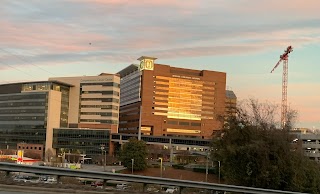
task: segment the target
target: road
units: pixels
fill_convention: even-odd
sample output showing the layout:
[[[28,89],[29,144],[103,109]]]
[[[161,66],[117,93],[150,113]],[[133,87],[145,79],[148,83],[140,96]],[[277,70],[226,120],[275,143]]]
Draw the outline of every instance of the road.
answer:
[[[9,191],[0,191],[0,194],[23,194],[21,193],[28,194],[34,194],[32,193],[28,193],[24,192],[20,191],[22,192],[15,192],[11,191],[13,192]]]

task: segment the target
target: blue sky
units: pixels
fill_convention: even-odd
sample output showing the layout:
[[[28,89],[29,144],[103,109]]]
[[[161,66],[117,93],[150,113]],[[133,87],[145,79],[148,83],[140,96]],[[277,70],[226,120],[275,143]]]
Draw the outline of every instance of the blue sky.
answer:
[[[30,0],[26,1],[12,0],[0,0],[0,83],[7,83],[20,81],[43,80],[53,76],[65,76],[96,75],[102,72],[115,73],[131,63],[137,63],[136,59],[143,55],[153,56],[159,58],[156,62],[173,66],[191,68],[200,70],[204,69],[227,72],[227,87],[234,90],[239,99],[257,98],[262,101],[268,101],[280,104],[281,100],[281,89],[282,65],[273,74],[269,73],[287,46],[292,45],[294,49],[289,58],[289,69],[288,102],[290,107],[299,111],[297,127],[320,128],[320,65],[320,21],[320,0],[187,0],[135,0]]]

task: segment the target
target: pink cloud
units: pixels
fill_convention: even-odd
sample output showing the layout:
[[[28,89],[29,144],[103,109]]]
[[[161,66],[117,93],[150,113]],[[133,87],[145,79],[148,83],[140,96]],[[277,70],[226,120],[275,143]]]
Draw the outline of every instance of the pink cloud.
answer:
[[[145,0],[134,1],[128,0],[83,0],[83,2],[86,2],[100,4],[107,4],[105,5],[111,4],[116,5],[114,4],[129,5],[145,5],[160,6],[164,6],[189,7],[197,5],[201,4],[200,3],[199,1],[189,0],[191,1],[177,0],[151,0],[153,1]]]
[[[95,49],[90,43],[100,42],[108,40],[108,36],[99,34],[77,31],[74,27],[62,24],[30,23],[10,23],[4,20],[0,20],[1,31],[0,33],[2,44],[8,45],[7,47],[34,48],[42,48],[42,51],[53,51],[74,52],[89,51]]]
[[[233,1],[229,1],[234,5],[230,8],[242,14],[246,15],[250,15],[255,14],[273,16],[277,16],[279,20],[282,18],[294,17],[300,16],[296,19],[301,19],[310,16],[319,16],[319,10],[320,2],[317,0],[310,0],[306,1],[296,0],[290,0],[290,3],[286,0],[261,0],[257,1],[245,0],[241,0],[236,3],[243,6],[235,6]]]
[[[319,88],[320,84],[312,83],[305,83],[301,84],[293,83],[289,83],[288,88],[288,105],[290,108],[298,111],[299,116],[298,118],[300,122],[316,122],[320,120],[320,105],[319,101],[320,97],[320,91],[313,88]],[[240,101],[244,99],[252,98],[259,99],[262,101],[266,100],[272,103],[278,104],[279,108],[280,107],[282,95],[281,90],[281,83],[274,85],[276,84],[268,85],[270,84],[262,85],[257,85],[256,82],[250,82],[250,79],[246,79],[246,82],[252,84],[248,84],[243,87],[239,86],[234,90],[237,96]],[[279,109],[279,117],[280,115],[280,108]]]

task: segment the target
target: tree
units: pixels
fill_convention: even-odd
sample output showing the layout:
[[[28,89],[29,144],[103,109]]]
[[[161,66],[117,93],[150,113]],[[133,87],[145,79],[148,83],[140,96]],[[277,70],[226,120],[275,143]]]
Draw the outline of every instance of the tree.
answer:
[[[273,189],[288,190],[306,192],[319,193],[320,173],[319,166],[314,162],[303,156],[301,149],[293,149],[291,143],[294,137],[289,132],[288,127],[293,125],[297,113],[294,111],[289,111],[288,123],[291,123],[284,129],[279,129],[275,117],[278,106],[268,103],[260,103],[256,100],[252,99],[241,104],[237,109],[237,114],[228,118],[219,136],[213,138],[211,153],[213,159],[217,161],[221,161],[221,169],[226,182],[232,184]]]
[[[146,158],[147,156],[147,147],[145,142],[140,140],[140,141],[135,138],[130,138],[128,142],[125,144],[124,144],[120,154],[120,158],[124,166],[130,169],[132,169],[132,158],[134,161],[133,169],[136,170],[144,170],[147,166]]]

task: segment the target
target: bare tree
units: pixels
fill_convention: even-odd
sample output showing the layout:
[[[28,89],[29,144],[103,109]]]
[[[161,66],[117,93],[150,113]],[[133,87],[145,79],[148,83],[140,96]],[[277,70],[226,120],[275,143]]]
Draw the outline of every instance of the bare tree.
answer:
[[[294,137],[290,132],[296,118],[298,112],[291,110],[288,111],[286,128],[282,129],[278,121],[281,116],[276,113],[280,112],[277,105],[267,102],[261,103],[257,100],[250,99],[240,103],[237,109],[237,114],[229,118],[225,124],[221,134],[213,139],[211,157],[214,161],[218,161],[221,166],[221,171],[226,182],[232,184],[256,187],[315,193],[320,193],[320,170],[319,165],[305,157],[299,149],[293,148],[291,143]]]

